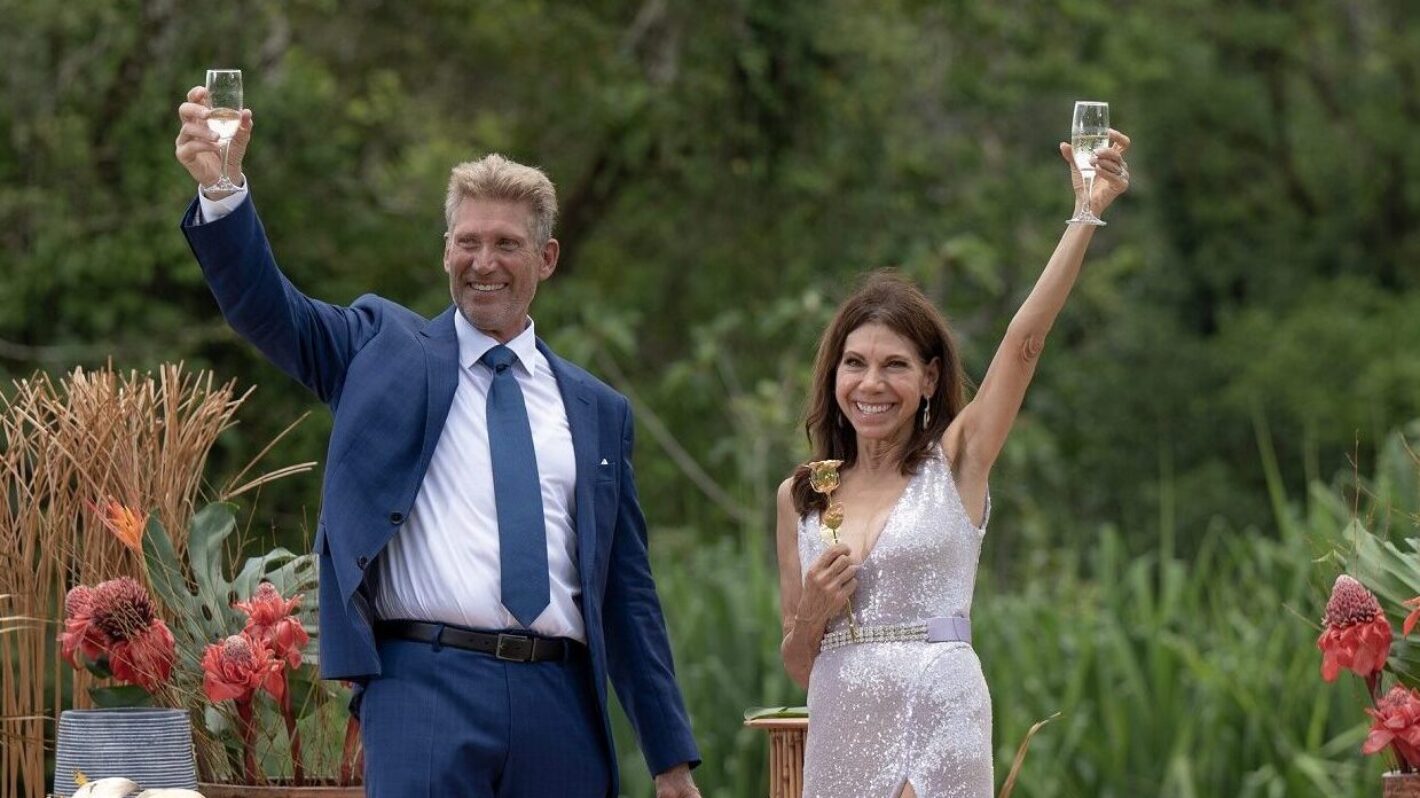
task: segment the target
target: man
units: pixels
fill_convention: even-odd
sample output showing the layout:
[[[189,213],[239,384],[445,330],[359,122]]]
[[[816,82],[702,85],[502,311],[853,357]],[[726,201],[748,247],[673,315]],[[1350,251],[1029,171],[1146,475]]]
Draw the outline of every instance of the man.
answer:
[[[375,798],[437,795],[524,797],[617,796],[618,782],[607,711],[606,682],[609,676],[636,730],[660,798],[698,797],[689,770],[700,762],[674,676],[666,631],[647,560],[646,534],[630,463],[633,427],[627,399],[554,354],[536,336],[528,311],[538,285],[556,269],[560,245],[551,235],[556,212],[555,190],[543,173],[494,155],[453,168],[445,209],[447,228],[443,261],[454,305],[431,321],[381,297],[366,295],[345,308],[303,296],[278,270],[240,168],[253,126],[248,109],[231,144],[228,168],[240,188],[234,193],[207,193],[222,169],[216,136],[206,126],[205,88],[195,86],[181,105],[176,157],[200,186],[181,226],[228,323],[267,357],[326,401],[334,414],[316,543],[321,565],[320,641],[322,677],[360,681],[367,794]]]

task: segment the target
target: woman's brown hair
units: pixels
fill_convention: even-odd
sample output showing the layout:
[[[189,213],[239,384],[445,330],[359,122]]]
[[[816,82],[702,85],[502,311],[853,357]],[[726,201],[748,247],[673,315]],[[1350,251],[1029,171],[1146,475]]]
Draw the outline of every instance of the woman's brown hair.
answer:
[[[936,359],[942,366],[934,394],[927,399],[931,419],[925,427],[915,422],[901,458],[902,474],[914,474],[964,405],[966,378],[959,359],[955,342],[942,314],[912,282],[891,270],[881,269],[868,273],[856,291],[843,302],[819,341],[804,424],[814,460],[838,459],[845,470],[854,466],[858,455],[856,433],[838,406],[835,395],[836,373],[848,335],[865,324],[880,323],[909,341],[925,365]],[[800,516],[826,509],[826,497],[811,490],[806,464],[795,468],[791,489],[794,506]]]

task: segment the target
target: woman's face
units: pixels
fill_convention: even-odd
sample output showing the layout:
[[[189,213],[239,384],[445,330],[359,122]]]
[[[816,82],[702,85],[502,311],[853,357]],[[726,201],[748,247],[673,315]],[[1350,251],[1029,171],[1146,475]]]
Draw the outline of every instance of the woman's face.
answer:
[[[861,438],[869,440],[893,440],[907,437],[917,419],[921,402],[934,393],[939,371],[938,362],[923,363],[912,344],[908,340],[881,323],[870,322],[855,329],[848,335],[836,370],[835,397],[839,407]]]

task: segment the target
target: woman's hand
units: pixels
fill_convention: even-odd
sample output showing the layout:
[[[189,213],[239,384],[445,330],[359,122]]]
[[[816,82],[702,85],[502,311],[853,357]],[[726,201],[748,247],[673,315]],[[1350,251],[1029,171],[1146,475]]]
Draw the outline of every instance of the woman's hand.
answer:
[[[856,574],[861,566],[853,562],[846,545],[839,543],[828,548],[812,565],[805,577],[803,589],[795,616],[796,622],[823,625],[842,611],[857,588]]]
[[[1124,158],[1130,146],[1129,136],[1111,128],[1109,132],[1109,146],[1095,151],[1094,158],[1096,169],[1090,201],[1091,210],[1098,215],[1128,189],[1130,178],[1128,166]],[[1062,141],[1059,146],[1061,155],[1070,167],[1072,183],[1075,193],[1077,209],[1084,204],[1084,180],[1074,161],[1072,146]]]

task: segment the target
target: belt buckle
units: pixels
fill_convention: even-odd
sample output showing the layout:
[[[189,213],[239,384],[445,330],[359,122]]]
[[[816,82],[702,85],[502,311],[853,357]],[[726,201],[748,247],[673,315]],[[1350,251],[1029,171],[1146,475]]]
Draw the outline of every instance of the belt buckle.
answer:
[[[533,654],[533,638],[516,634],[499,633],[495,653],[495,657],[500,660],[519,662],[531,662]]]

